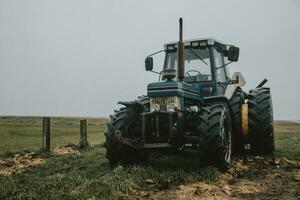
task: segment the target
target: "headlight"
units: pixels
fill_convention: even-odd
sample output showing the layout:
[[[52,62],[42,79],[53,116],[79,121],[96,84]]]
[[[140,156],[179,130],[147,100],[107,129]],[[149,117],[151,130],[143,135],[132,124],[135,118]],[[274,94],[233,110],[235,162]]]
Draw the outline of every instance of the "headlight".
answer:
[[[150,107],[150,112],[159,111],[160,109],[160,108],[159,104],[151,104]]]
[[[177,110],[175,109],[180,109],[180,98],[176,96],[167,96],[163,97],[154,97],[150,98],[150,112],[157,111],[170,112],[174,112]]]
[[[177,107],[175,103],[169,103],[168,105],[167,103],[166,109],[167,107],[167,112],[175,112],[175,111]]]

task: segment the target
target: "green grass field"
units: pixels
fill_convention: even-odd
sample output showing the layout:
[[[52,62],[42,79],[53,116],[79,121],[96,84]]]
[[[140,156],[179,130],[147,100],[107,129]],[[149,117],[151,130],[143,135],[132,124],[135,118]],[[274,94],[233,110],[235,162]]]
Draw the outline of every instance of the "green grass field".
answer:
[[[27,150],[31,151],[35,151],[40,149],[42,145],[42,117],[0,117],[0,135],[1,139],[0,144],[0,155],[6,152],[21,152]],[[53,117],[55,118],[51,118],[51,148],[55,147],[70,144],[78,144],[80,137],[80,118],[57,118]],[[103,133],[105,126],[106,119],[101,118],[87,118],[88,130],[88,142],[91,144],[99,144],[103,143]]]
[[[142,164],[129,166],[119,166],[111,169],[105,156],[105,151],[102,145],[96,145],[85,150],[79,154],[68,154],[61,156],[51,156],[46,159],[46,163],[38,167],[31,168],[21,173],[13,174],[8,176],[0,175],[0,199],[101,199],[118,199],[127,195],[136,195],[138,191],[157,190],[162,190],[167,189],[172,186],[199,181],[211,182],[217,180],[219,173],[215,168],[209,166],[201,168],[197,159],[197,154],[192,152],[186,151],[175,154],[168,152],[161,154],[156,152],[151,154],[149,158]],[[2,118],[0,120],[0,152],[5,153],[5,151],[20,152],[27,149],[39,149],[41,144],[41,118]],[[290,159],[300,161],[300,124],[292,123],[276,123],[276,156],[285,156]],[[56,118],[52,120],[52,142],[53,146],[64,145],[70,143],[78,143],[79,139],[79,118]],[[103,141],[104,119],[90,119],[88,128],[89,140],[90,144],[99,144]],[[156,184],[146,183],[146,179],[151,179]]]
[[[276,155],[278,156],[282,156],[286,157],[290,159],[300,160],[300,123],[279,122],[275,124],[275,141]]]

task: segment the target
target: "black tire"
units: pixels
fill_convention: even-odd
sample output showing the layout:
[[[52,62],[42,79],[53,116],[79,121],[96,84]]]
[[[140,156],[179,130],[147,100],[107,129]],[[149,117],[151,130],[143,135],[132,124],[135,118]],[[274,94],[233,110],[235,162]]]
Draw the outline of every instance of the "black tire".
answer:
[[[107,125],[106,131],[104,132],[105,136],[105,140],[104,145],[106,149],[106,156],[109,160],[111,167],[119,163],[122,164],[126,164],[137,163],[143,160],[146,156],[145,152],[136,149],[122,143],[116,140],[114,136],[115,131],[120,130],[123,137],[127,137],[131,139],[139,140],[141,133],[141,124],[139,118],[139,114],[138,110],[133,107],[128,107],[130,108],[125,107],[120,109],[119,111],[115,111],[115,114],[110,116],[110,121]]]
[[[223,105],[219,104],[216,105],[204,107],[201,109],[199,125],[199,143],[198,147],[200,158],[204,161],[213,163],[217,167],[222,171],[228,170],[231,166],[231,126],[230,117],[229,113]]]
[[[274,126],[273,111],[271,94],[269,88],[259,88],[251,90],[248,96],[248,102],[249,124],[249,136],[250,142],[251,152],[255,154],[273,154],[275,149],[274,144]]]
[[[241,107],[245,102],[245,95],[243,91],[239,86],[235,91],[233,95],[230,100],[230,103],[232,111],[232,118],[231,116],[232,122],[232,127],[233,131],[232,136],[232,147],[233,153],[238,154],[242,154],[244,151],[245,150],[244,145],[242,128],[241,111]]]

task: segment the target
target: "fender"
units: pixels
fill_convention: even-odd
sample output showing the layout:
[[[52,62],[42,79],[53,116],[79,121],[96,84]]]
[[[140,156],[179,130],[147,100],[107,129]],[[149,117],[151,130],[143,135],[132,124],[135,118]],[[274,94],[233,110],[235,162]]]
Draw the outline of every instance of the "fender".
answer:
[[[204,97],[203,100],[205,103],[215,103],[226,104],[230,109],[230,103],[227,97],[225,96],[211,96],[207,97]]]
[[[222,104],[226,106],[229,109],[231,117],[232,115],[232,111],[229,99],[225,96],[211,96],[209,97],[204,97],[203,100],[206,104]]]
[[[231,99],[231,98],[235,91],[238,87],[243,87],[246,83],[246,82],[243,76],[240,72],[235,72],[232,77],[232,80],[238,80],[238,83],[234,84],[231,84],[227,86],[224,96],[228,98],[226,99]]]
[[[149,97],[144,95],[145,96],[139,96],[138,99],[137,99],[133,101],[119,101],[118,104],[123,105],[127,107],[131,107],[142,108],[145,106],[149,105],[150,102]]]

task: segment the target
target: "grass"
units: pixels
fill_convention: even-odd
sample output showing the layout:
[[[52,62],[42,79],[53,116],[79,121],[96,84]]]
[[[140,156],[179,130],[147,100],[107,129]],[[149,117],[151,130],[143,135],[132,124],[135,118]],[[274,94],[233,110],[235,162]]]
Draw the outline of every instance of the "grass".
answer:
[[[0,135],[1,139],[0,144],[0,155],[9,151],[12,152],[21,152],[26,150],[35,151],[40,149],[42,145],[42,117],[0,117]],[[51,146],[55,147],[68,144],[78,144],[80,137],[80,118],[56,118],[51,118]],[[105,126],[106,119],[101,118],[87,118],[88,128],[88,140],[90,144],[99,144],[103,142],[103,133]]]
[[[152,154],[146,162],[141,165],[126,166],[128,167],[119,166],[113,169],[109,165],[104,156],[104,151],[103,147],[99,146],[87,150],[79,155],[68,155],[57,157],[50,157],[44,165],[30,170],[25,173],[18,174],[14,174],[10,176],[0,176],[0,199],[86,199],[94,197],[97,199],[116,199],[124,195],[136,194],[136,190],[165,189],[172,185],[176,185],[196,181],[212,181],[216,179],[218,172],[215,168],[210,167],[204,168],[200,168],[198,164],[194,159],[197,155],[186,152],[182,152],[178,155],[169,154],[165,155],[156,153]],[[145,179],[152,179],[157,184],[146,184]]]
[[[280,122],[275,124],[275,141],[276,155],[280,157],[286,157],[290,159],[296,160],[300,160],[300,123],[299,123]]]
[[[296,188],[296,190],[294,194],[296,200],[300,200],[300,187],[298,188]]]
[[[115,168],[110,168],[107,160],[104,155],[105,151],[102,145],[96,145],[92,148],[88,148],[79,155],[71,154],[67,155],[50,157],[46,159],[46,163],[38,167],[32,168],[25,172],[8,176],[0,176],[0,199],[86,199],[90,198],[101,199],[116,199],[130,195],[135,195],[138,191],[145,190],[159,190],[166,189],[172,186],[199,181],[215,181],[218,177],[219,171],[212,167],[201,168],[197,159],[197,154],[189,151],[184,151],[174,154],[169,152],[162,154],[155,152],[142,164],[129,166],[118,166]],[[7,151],[17,151],[33,146],[32,143],[35,143],[35,147],[40,148],[40,139],[41,132],[40,128],[41,122],[41,118],[1,118],[0,123],[0,131],[1,139],[0,148],[2,152]],[[277,123],[275,127],[276,154],[278,156],[285,156],[291,159],[300,160],[300,150],[299,146],[300,138],[300,124]],[[58,145],[63,145],[67,143],[78,142],[79,138],[79,119],[57,118],[52,120],[53,140],[52,139],[53,146]],[[89,143],[101,144],[105,120],[92,119],[89,125]],[[144,181],[148,179],[154,180],[155,184],[149,184]],[[15,142],[18,138],[22,142]],[[295,196],[299,196],[298,190]],[[2,140],[4,135],[5,140]]]

